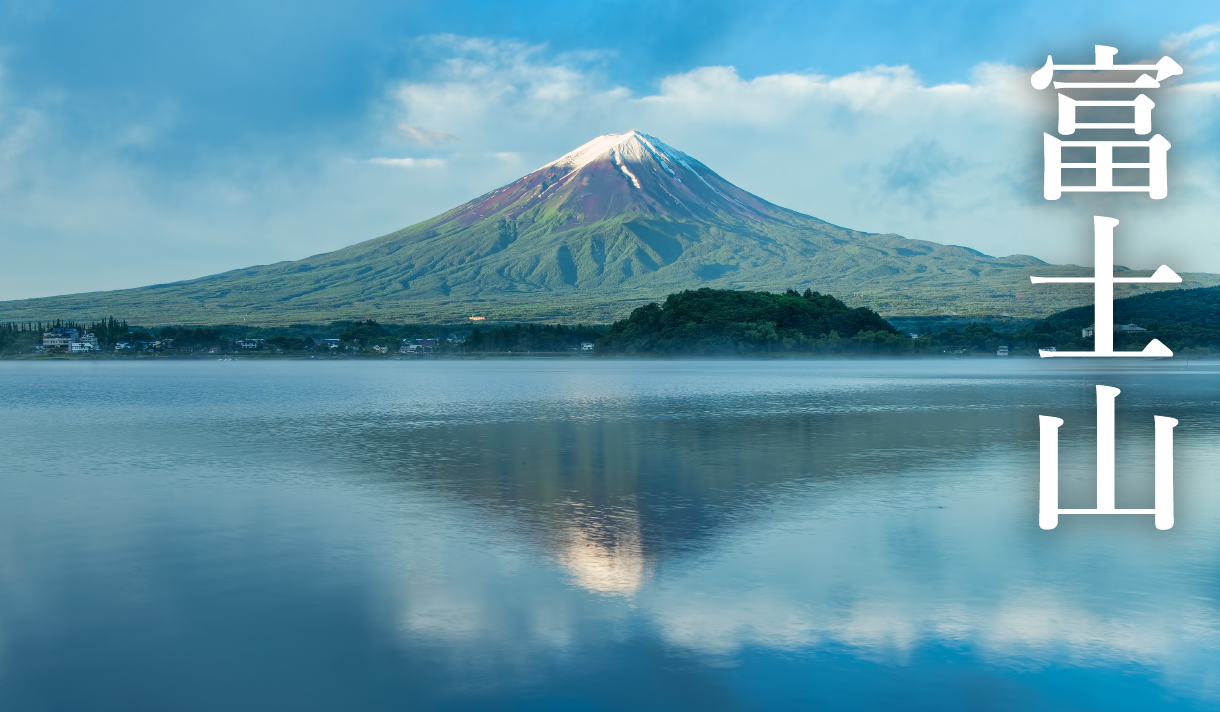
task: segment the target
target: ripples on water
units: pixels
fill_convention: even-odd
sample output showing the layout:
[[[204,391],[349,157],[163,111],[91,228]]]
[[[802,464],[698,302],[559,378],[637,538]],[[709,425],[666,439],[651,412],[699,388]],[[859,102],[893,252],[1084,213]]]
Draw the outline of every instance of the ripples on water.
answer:
[[[1216,476],[1218,372],[1168,361],[1094,372],[1089,366],[1014,361],[625,362],[621,361],[4,363],[0,369],[0,708],[25,710],[512,709],[1220,709],[1220,495]],[[1118,386],[1118,507],[1151,506],[1152,414],[1174,416],[1177,524],[1159,533],[1148,516],[1070,517],[1049,533],[1036,527],[1038,414],[1061,416],[1062,507],[1092,507],[1096,383]]]

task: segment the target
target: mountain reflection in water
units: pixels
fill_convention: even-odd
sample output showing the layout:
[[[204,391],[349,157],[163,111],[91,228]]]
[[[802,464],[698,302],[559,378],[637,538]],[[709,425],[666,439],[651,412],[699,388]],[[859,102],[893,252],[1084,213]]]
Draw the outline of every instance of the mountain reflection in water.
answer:
[[[980,360],[915,362],[508,362],[73,364],[0,364],[4,475],[0,489],[0,704],[17,709],[298,708],[485,708],[490,705],[595,709],[723,709],[821,706],[830,709],[1220,709],[1220,529],[1216,371],[1169,361],[1097,372],[1078,364]],[[1091,506],[1095,383],[1118,386],[1118,507],[1148,506],[1152,496],[1152,414],[1179,418],[1175,439],[1177,524],[1159,533],[1148,516],[1064,517],[1053,532],[1037,528],[1037,414],[1061,416],[1062,507]],[[88,468],[45,456],[67,434]]]

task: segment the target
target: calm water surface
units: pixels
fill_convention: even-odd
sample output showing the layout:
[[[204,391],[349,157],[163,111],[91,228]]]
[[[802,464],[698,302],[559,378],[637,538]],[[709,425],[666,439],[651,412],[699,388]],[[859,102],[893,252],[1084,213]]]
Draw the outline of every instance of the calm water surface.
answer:
[[[991,359],[966,361],[632,362],[628,361],[0,363],[0,709],[25,711],[529,709],[1120,710],[1220,710],[1220,368],[1168,361],[1094,371],[1091,365]],[[1151,507],[1153,414],[1175,417],[1176,527],[1157,532],[1151,516],[1063,517],[1056,531],[1037,527],[1038,414],[1061,416],[1062,507],[1093,506],[1095,384],[1118,386],[1118,506]]]

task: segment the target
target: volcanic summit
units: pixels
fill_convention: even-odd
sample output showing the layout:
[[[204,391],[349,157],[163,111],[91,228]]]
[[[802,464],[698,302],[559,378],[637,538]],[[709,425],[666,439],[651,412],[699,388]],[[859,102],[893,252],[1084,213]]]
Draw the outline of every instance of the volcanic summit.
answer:
[[[481,197],[451,212],[445,220],[465,224],[491,216],[515,219],[543,203],[565,213],[571,222],[585,224],[599,222],[630,212],[704,221],[720,214],[748,221],[765,221],[776,207],[728,182],[695,159],[649,135],[633,130],[626,133],[600,136],[511,184]]]

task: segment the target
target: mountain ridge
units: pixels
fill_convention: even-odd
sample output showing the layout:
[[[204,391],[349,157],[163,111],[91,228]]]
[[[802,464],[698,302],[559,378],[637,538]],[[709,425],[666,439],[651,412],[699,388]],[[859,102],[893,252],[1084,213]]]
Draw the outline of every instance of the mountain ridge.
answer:
[[[0,302],[0,321],[66,317],[85,319],[116,315],[141,323],[188,324],[316,322],[373,317],[383,321],[456,321],[474,315],[504,321],[610,322],[671,293],[702,287],[764,291],[808,288],[842,298],[850,306],[867,306],[887,316],[958,314],[1042,316],[1091,302],[1091,290],[1074,286],[1032,287],[1028,276],[1081,276],[1092,271],[1075,265],[1051,265],[1029,255],[989,256],[971,248],[852,230],[771,203],[730,183],[699,161],[649,135],[636,131],[598,137],[511,183],[412,226],[331,252],[176,282],[124,290]],[[1186,273],[1181,288],[1220,285],[1220,275]]]

